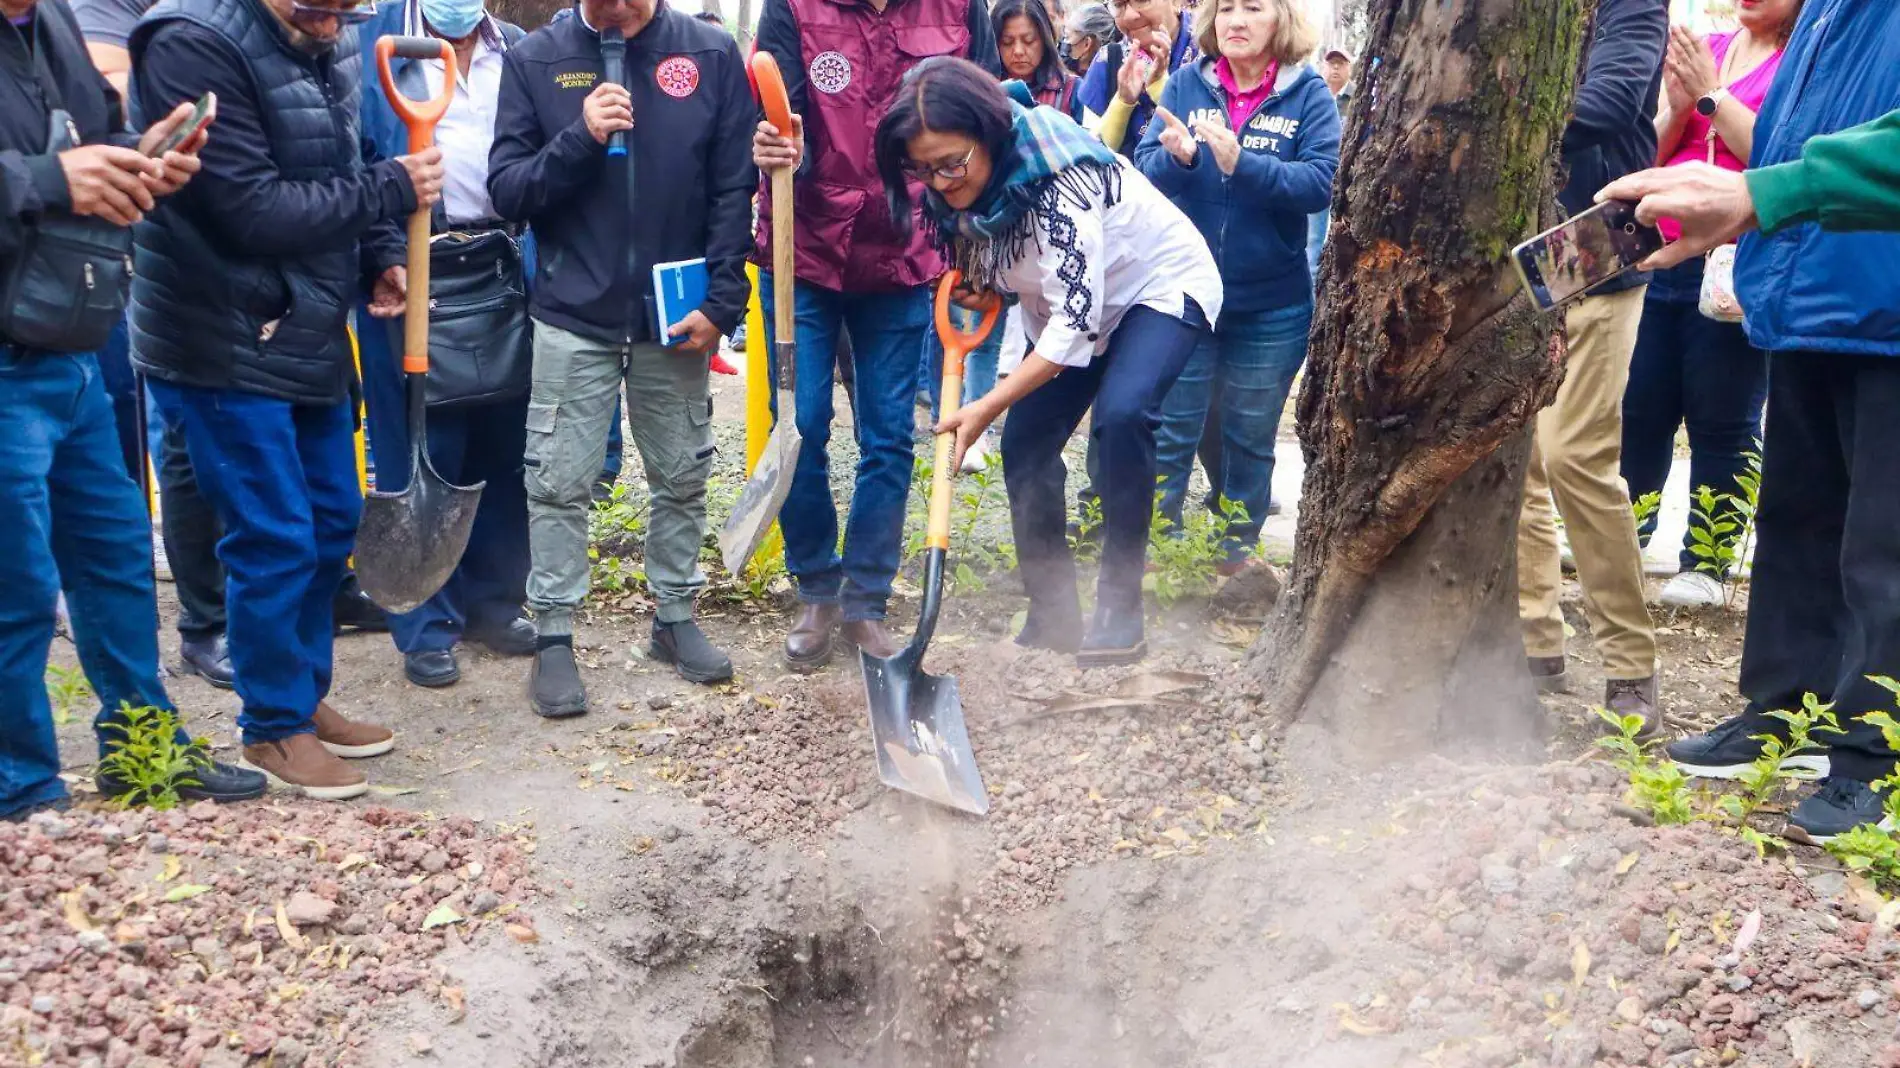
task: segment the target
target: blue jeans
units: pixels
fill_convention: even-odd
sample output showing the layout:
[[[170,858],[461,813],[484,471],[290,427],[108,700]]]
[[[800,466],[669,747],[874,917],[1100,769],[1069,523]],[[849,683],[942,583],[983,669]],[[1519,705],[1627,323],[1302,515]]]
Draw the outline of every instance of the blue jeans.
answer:
[[[622,398],[616,397],[612,418],[610,423],[606,449],[600,476],[610,479],[617,479],[624,462],[624,441],[622,425]]]
[[[6,501],[7,520],[0,523],[0,816],[58,799],[66,795],[45,679],[49,648],[55,634],[57,596],[64,587],[79,661],[101,704],[94,723],[102,743],[122,704],[174,710],[159,679],[156,602],[150,552],[150,522],[137,489],[124,468],[112,405],[94,355],[24,355],[0,346],[0,500]]]
[[[1185,321],[1141,306],[1130,310],[1111,337],[1108,350],[1085,367],[1067,368],[1014,405],[1002,434],[1001,455],[1020,572],[1033,614],[1059,621],[1079,615],[1076,569],[1066,530],[1064,447],[1092,405],[1090,441],[1099,455],[1103,550],[1098,581],[1098,604],[1125,611],[1139,605],[1152,512],[1159,408],[1207,329],[1199,306],[1189,299]]]
[[[529,564],[528,519],[524,469],[528,395],[515,400],[483,405],[431,408],[427,413],[428,455],[437,473],[456,486],[485,483],[465,554],[443,588],[413,611],[390,616],[391,635],[398,650],[404,653],[450,649],[469,631],[494,631],[522,615]],[[405,380],[397,356],[399,320],[388,321],[371,318],[364,307],[357,317],[368,431],[372,446],[385,459],[376,484],[379,491],[398,492],[407,485],[409,450]]]
[[[305,406],[238,391],[192,388],[151,380],[152,393],[167,420],[182,427],[199,490],[215,510],[223,530],[216,552],[225,569],[229,651],[243,708],[237,720],[247,746],[314,730],[311,718],[330,687],[333,664],[333,602],[353,547],[362,501],[353,458],[354,419],[348,403]]]
[[[1329,227],[1330,217],[1330,207],[1309,216],[1308,237],[1306,250],[1310,270],[1317,284],[1319,267]]]
[[[1632,499],[1663,490],[1672,464],[1677,429],[1686,424],[1690,443],[1690,493],[1705,485],[1719,494],[1741,494],[1735,479],[1747,469],[1746,453],[1758,449],[1768,388],[1767,355],[1749,344],[1741,324],[1721,323],[1701,315],[1697,306],[1703,267],[1699,259],[1656,275],[1647,293],[1624,400],[1621,470]],[[1686,572],[1709,566],[1690,551],[1694,538],[1686,534],[1679,563]],[[1640,531],[1645,540],[1655,531],[1657,519],[1653,513]],[[1730,508],[1718,506],[1712,519],[1734,518]],[[1704,524],[1705,517],[1691,509],[1690,529]]]
[[[1278,425],[1293,381],[1304,361],[1313,309],[1309,304],[1267,311],[1223,313],[1215,331],[1202,339],[1162,405],[1157,471],[1162,482],[1160,508],[1165,517],[1179,527],[1192,468],[1219,382],[1221,443],[1220,462],[1221,483],[1211,488],[1217,501],[1221,496],[1246,508],[1246,521],[1229,525],[1223,546],[1229,560],[1239,560],[1255,551],[1270,498]]]
[[[988,337],[966,357],[963,389],[959,404],[967,404],[989,392],[996,383],[1006,318],[1000,316]],[[933,421],[942,409],[941,389],[943,348],[941,340],[933,326],[926,330],[920,371],[930,399]],[[951,312],[953,325],[961,329],[974,329],[980,320],[980,314],[954,307]]]
[[[797,375],[795,420],[803,442],[791,490],[780,516],[788,569],[797,581],[800,599],[807,603],[841,603],[846,621],[884,619],[891,585],[901,561],[903,530],[913,462],[914,401],[917,390],[920,346],[931,317],[929,294],[925,287],[886,293],[843,293],[800,282],[796,285]],[[848,328],[852,343],[854,424],[860,456],[840,553],[838,518],[829,482],[827,449],[833,424],[835,357],[840,327]],[[773,321],[774,298],[770,272],[761,273],[760,288],[768,331]]]

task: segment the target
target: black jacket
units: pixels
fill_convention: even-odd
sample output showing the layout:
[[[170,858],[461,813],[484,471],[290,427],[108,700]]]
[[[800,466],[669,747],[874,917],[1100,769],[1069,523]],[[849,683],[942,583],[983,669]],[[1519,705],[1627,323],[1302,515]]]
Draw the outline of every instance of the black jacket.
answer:
[[[1569,177],[1558,198],[1568,213],[1575,214],[1592,206],[1596,192],[1612,181],[1654,165],[1658,145],[1653,119],[1657,109],[1669,25],[1668,0],[1604,0],[1599,5],[1584,79],[1578,91],[1573,116],[1565,131],[1562,150]],[[1647,282],[1648,274],[1632,272],[1592,290],[1599,294],[1624,290]]]
[[[241,391],[301,404],[332,404],[346,400],[354,374],[346,324],[366,275],[402,262],[405,242],[396,221],[414,209],[414,193],[399,163],[365,161],[372,149],[359,134],[359,94],[363,65],[354,33],[344,33],[335,48],[317,57],[299,50],[261,0],[162,0],[144,18],[132,36],[134,117],[159,115],[209,90],[218,93],[218,114],[196,178],[137,229],[132,321],[134,359],[150,376],[180,385]]]
[[[0,18],[0,272],[8,268],[38,215],[48,209],[70,209],[70,193],[58,158],[47,153],[51,102],[47,100],[24,35],[8,21]],[[119,96],[91,64],[81,33],[65,0],[38,0],[28,31],[38,37],[38,49],[62,108],[71,114],[83,144],[109,143],[135,148],[139,137],[126,130]]]
[[[758,118],[739,48],[729,34],[661,3],[649,26],[627,43],[626,66],[636,125],[628,136],[637,210],[630,208],[623,160],[609,161],[582,121],[582,102],[604,76],[598,36],[579,16],[560,19],[529,35],[506,53],[487,185],[498,214],[531,225],[537,239],[538,261],[530,308],[537,320],[600,340],[652,340],[646,309],[654,264],[704,257],[708,260],[708,295],[700,310],[723,332],[730,334],[742,316],[750,289],[743,267],[751,247],[752,197],[758,178],[751,156],[751,135]]]

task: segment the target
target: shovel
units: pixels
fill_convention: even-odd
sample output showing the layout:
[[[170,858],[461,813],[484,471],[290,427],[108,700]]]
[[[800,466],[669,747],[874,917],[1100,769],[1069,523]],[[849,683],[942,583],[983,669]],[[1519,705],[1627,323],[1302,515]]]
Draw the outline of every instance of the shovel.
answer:
[[[451,485],[435,471],[426,448],[426,382],[428,370],[430,211],[420,207],[409,219],[403,369],[405,377],[410,458],[407,487],[396,493],[372,491],[366,499],[357,534],[354,562],[363,590],[376,604],[393,613],[410,612],[440,590],[461,560],[469,538],[484,484],[465,487]],[[417,153],[433,144],[435,127],[453,99],[457,72],[456,56],[450,43],[432,38],[386,36],[376,41],[375,54],[382,83],[391,106],[407,127],[409,153]],[[435,99],[420,102],[404,96],[395,85],[390,65],[392,55],[418,61],[440,58],[444,65],[443,88]]]
[[[950,527],[953,434],[938,434],[928,517],[923,606],[914,636],[905,650],[885,659],[860,651],[879,776],[884,784],[966,812],[984,816],[990,807],[966,729],[955,677],[930,675],[923,670],[924,654],[935,629],[941,605]],[[1000,314],[1000,301],[988,306],[975,333],[963,333],[950,321],[950,295],[962,278],[954,269],[943,277],[936,296],[935,319],[944,352],[941,411],[946,419],[960,408],[965,359],[988,335]]]
[[[718,537],[727,573],[738,577],[764,540],[789,494],[803,440],[795,425],[796,344],[793,168],[779,167],[771,173],[772,247],[777,403],[772,433]],[[761,51],[752,56],[751,67],[768,121],[788,137],[793,127],[789,98],[778,66],[772,54]]]

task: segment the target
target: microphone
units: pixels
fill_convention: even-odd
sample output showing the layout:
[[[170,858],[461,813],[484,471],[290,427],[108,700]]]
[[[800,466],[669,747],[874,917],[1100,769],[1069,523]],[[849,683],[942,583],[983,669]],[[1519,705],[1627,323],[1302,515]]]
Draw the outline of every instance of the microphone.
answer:
[[[625,86],[625,57],[626,45],[622,31],[617,27],[608,27],[600,32],[600,44],[604,67],[604,77],[607,82]],[[611,133],[607,142],[606,152],[609,157],[623,156],[627,155],[626,132],[621,129]]]

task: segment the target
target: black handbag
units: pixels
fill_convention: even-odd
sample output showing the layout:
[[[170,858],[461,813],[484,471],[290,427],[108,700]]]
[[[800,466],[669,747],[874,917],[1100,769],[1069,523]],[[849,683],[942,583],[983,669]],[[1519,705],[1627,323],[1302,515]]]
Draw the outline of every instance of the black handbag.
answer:
[[[43,210],[25,230],[21,246],[0,280],[0,337],[17,346],[54,352],[87,352],[102,349],[127,307],[132,276],[132,230],[96,217],[78,215],[63,209]],[[47,46],[42,39],[34,50],[34,68],[50,111],[47,152],[54,155],[79,146],[79,134],[42,59]],[[35,34],[42,33],[43,18],[36,20]]]
[[[520,248],[513,236],[503,228],[441,233],[432,238],[430,249],[430,277],[429,373],[425,398],[429,406],[466,406],[517,399],[527,394],[531,384],[532,343]]]

